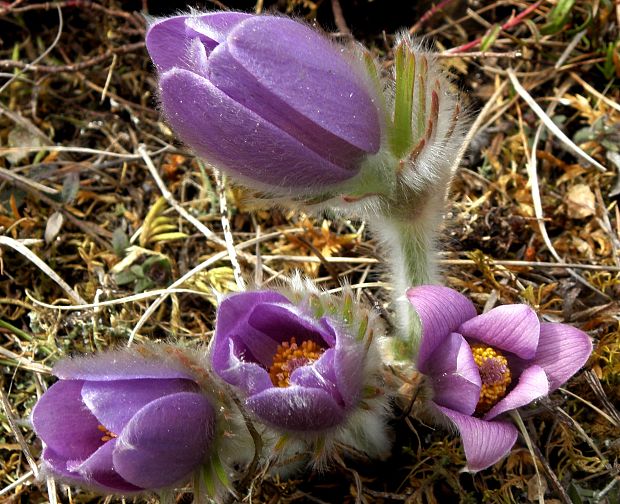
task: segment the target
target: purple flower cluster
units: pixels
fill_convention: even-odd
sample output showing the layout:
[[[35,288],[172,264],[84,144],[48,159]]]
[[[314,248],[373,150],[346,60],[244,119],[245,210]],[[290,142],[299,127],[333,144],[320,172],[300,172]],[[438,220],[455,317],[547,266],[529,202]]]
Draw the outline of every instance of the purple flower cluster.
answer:
[[[199,475],[197,488],[213,474],[224,484],[228,476],[220,461],[219,444],[236,435],[234,414],[228,407],[231,393],[269,440],[293,440],[298,442],[288,455],[313,454],[317,464],[330,457],[324,453],[344,444],[377,457],[390,448],[385,420],[389,407],[378,340],[383,332],[377,314],[354,302],[350,291],[340,297],[330,296],[296,278],[290,291],[254,291],[231,295],[221,300],[208,358],[199,360],[169,345],[60,361],[53,370],[59,380],[42,396],[32,412],[32,424],[43,443],[42,464],[48,473],[70,483],[112,493],[128,494],[169,489]],[[405,243],[391,261],[404,263],[397,283],[407,286],[426,277],[426,235],[406,230],[410,207],[398,207],[399,199],[408,204],[424,191],[429,210],[414,209],[426,228],[433,227],[434,205],[441,201],[451,174],[451,157],[436,154],[456,152],[459,108],[440,70],[431,66],[428,54],[413,50],[408,39],[401,39],[395,51],[395,84],[390,113],[372,62],[365,62],[355,50],[339,46],[306,25],[282,17],[226,12],[177,16],[156,21],[148,29],[146,45],[158,71],[161,103],[167,119],[181,139],[214,166],[227,170],[258,189],[328,201],[333,187],[352,189],[355,196],[365,197],[381,185],[388,195],[376,207],[390,209],[379,220],[386,242]],[[491,466],[510,451],[519,433],[504,415],[554,391],[584,364],[593,348],[587,334],[565,324],[542,323],[527,305],[505,305],[479,316],[468,298],[446,287],[425,285],[407,290],[407,298],[417,314],[421,335],[416,362],[432,395],[426,406],[461,433],[469,470],[476,471]],[[414,320],[407,302],[403,319]],[[371,157],[376,163],[366,172]],[[359,185],[345,185],[357,178]]]
[[[478,315],[471,301],[461,294],[447,287],[426,285],[409,289],[406,296],[418,315],[422,326],[422,337],[417,360],[418,370],[426,376],[431,385],[433,397],[431,405],[458,428],[463,442],[469,470],[477,471],[492,465],[508,453],[516,440],[518,432],[513,424],[501,419],[502,414],[528,404],[558,388],[584,365],[592,350],[590,338],[583,332],[568,325],[556,323],[540,323],[536,314],[529,306],[520,304],[499,306],[482,315]]]

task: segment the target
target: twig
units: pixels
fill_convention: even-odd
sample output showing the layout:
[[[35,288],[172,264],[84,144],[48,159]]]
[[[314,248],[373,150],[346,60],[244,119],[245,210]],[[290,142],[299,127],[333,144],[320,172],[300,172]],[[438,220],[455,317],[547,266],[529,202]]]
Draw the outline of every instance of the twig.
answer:
[[[523,421],[517,409],[510,411],[510,415],[518,426],[525,441],[528,449],[532,457],[536,476],[538,484],[538,500],[540,504],[544,504],[544,495],[541,475],[540,474],[536,460],[536,456],[531,438]]]
[[[55,38],[50,46],[31,63],[23,64],[23,72],[16,72],[15,75],[0,87],[0,94],[20,75],[36,67],[38,62],[44,59],[53,49],[59,41],[62,33],[63,27],[63,22],[62,11],[58,6],[57,10],[58,14],[59,22],[58,30]],[[0,67],[2,66],[0,60]]]
[[[61,287],[73,301],[82,304],[87,302],[73,289],[54,271],[28,248],[18,241],[6,236],[0,236],[0,245],[4,245],[10,247],[28,259],[46,274],[51,279]]]
[[[424,24],[433,16],[440,10],[441,10],[454,0],[443,0],[435,5],[425,12],[425,14],[421,16],[419,20],[410,28],[409,33],[412,35],[421,28],[423,24]]]
[[[500,52],[486,51],[481,51],[461,53],[453,53],[448,50],[435,55],[439,59],[450,58],[506,58],[515,59],[523,57],[523,53],[517,50],[513,51]]]
[[[12,490],[17,487],[27,482],[35,476],[32,470],[30,470],[17,479],[7,486],[0,490],[0,496],[4,495]]]
[[[560,263],[564,263],[564,261],[557,252],[548,234],[545,224],[544,214],[538,181],[537,168],[537,157],[536,153],[539,140],[543,127],[542,123],[538,128],[534,137],[531,151],[527,164],[527,168],[535,214],[541,236],[548,249],[555,259]],[[596,292],[600,295],[609,300],[610,297],[588,282],[580,275],[568,267],[567,271],[573,278],[586,287]],[[548,118],[548,115],[540,109],[541,114]],[[525,148],[527,152],[527,144]],[[526,93],[524,89],[521,90]]]
[[[340,33],[341,34],[349,36],[352,36],[352,34],[346,23],[342,9],[339,0],[331,0],[331,5],[335,23]]]
[[[9,13],[21,13],[36,10],[49,10],[53,8],[61,9],[67,7],[82,7],[103,12],[109,15],[123,18],[139,29],[144,30],[144,18],[139,15],[105,7],[105,6],[89,0],[65,0],[67,1],[37,3],[26,5],[22,7],[16,7],[22,1],[17,1],[10,5],[0,10],[0,16]]]
[[[38,373],[45,374],[50,374],[52,369],[47,366],[33,362],[5,348],[0,346],[0,355],[6,357],[15,361],[17,366],[24,369]]]
[[[570,72],[569,74],[571,78],[577,82],[587,91],[604,102],[607,105],[613,108],[618,111],[620,111],[620,104],[610,99],[598,91],[580,77],[580,76],[573,72]]]
[[[551,481],[556,492],[560,498],[563,504],[573,504],[573,502],[568,495],[566,491],[563,487],[557,476],[553,471],[548,462],[541,451],[536,445],[532,445],[536,457],[540,462],[543,467],[548,478]]]
[[[79,63],[63,65],[39,65],[32,63],[25,63],[20,61],[8,60],[0,60],[0,68],[15,68],[22,69],[24,72],[29,71],[33,71],[45,73],[76,72],[93,66],[103,62],[116,55],[128,53],[136,51],[145,47],[145,42],[138,42],[129,44],[116,48],[111,49],[100,55]],[[3,90],[0,87],[0,92]]]
[[[510,19],[500,27],[500,30],[504,31],[511,28],[519,23],[526,17],[543,3],[543,0],[539,0],[534,4],[533,4],[523,11]],[[449,50],[448,52],[456,53],[465,52],[481,43],[484,37],[480,37],[470,42],[465,44]]]
[[[220,218],[225,239],[226,247],[237,286],[241,291],[245,290],[246,285],[242,275],[233,240],[228,213],[225,179],[223,174],[216,170],[214,170],[219,203]]]
[[[0,179],[8,180],[10,183],[31,194],[59,212],[70,222],[96,241],[102,248],[107,249],[110,245],[102,236],[108,239],[112,238],[111,232],[95,224],[84,222],[76,217],[59,202],[41,193],[40,191],[42,187],[46,188],[46,193],[52,191],[45,186],[27,179],[2,168],[0,168]]]
[[[216,243],[221,246],[226,247],[226,242],[219,237],[211,230],[201,222],[186,211],[176,200],[167,188],[160,176],[151,158],[144,145],[138,146],[138,152],[144,161],[151,175],[163,196],[170,205],[184,218],[189,222],[208,239]]]
[[[507,73],[513,86],[517,92],[527,103],[535,114],[540,118],[547,128],[558,137],[569,150],[579,157],[587,161],[600,171],[605,172],[606,168],[586,153],[580,148],[561,130],[557,126],[519,82],[513,70],[509,69]]]
[[[15,421],[12,409],[9,403],[4,390],[0,387],[0,402],[4,411],[6,419],[9,425],[11,432],[17,441],[30,467],[35,478],[38,478],[39,472],[36,462],[18,426]]]

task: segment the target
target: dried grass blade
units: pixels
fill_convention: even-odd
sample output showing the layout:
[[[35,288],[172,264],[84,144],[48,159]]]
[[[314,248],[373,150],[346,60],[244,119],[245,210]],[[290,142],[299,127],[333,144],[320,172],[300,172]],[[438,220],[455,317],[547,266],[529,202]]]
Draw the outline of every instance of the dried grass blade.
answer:
[[[570,151],[590,163],[598,170],[602,172],[607,171],[605,167],[576,145],[552,120],[544,111],[527,91],[519,82],[513,70],[509,69],[507,73],[510,80],[518,94],[525,100],[535,114],[538,115],[546,127],[562,141]]]

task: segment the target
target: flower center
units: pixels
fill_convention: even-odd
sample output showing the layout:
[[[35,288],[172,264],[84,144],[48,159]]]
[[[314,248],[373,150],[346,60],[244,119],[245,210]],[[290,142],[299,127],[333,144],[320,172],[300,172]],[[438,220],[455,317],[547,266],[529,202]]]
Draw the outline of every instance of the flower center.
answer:
[[[99,424],[96,428],[103,433],[103,436],[101,437],[101,441],[105,442],[109,441],[114,438],[117,438],[118,436],[112,432],[103,425]]]
[[[474,360],[479,369],[482,383],[479,400],[476,409],[476,413],[483,414],[489,410],[505,395],[507,388],[511,382],[511,374],[507,360],[500,352],[491,347],[480,345],[472,345],[471,349],[473,354]]]
[[[274,356],[272,365],[269,369],[269,373],[272,383],[278,387],[286,387],[290,385],[290,377],[294,370],[301,366],[306,365],[315,361],[321,356],[324,351],[316,342],[309,340],[302,341],[301,345],[297,345],[295,336],[288,341],[285,341],[278,346]]]

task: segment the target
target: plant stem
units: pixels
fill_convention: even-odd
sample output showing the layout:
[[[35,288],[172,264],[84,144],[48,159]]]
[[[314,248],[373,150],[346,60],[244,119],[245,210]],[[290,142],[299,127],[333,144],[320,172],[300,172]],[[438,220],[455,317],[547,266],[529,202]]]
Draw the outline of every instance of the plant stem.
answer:
[[[409,287],[425,284],[434,283],[436,276],[435,272],[433,240],[436,226],[436,217],[427,219],[422,216],[414,217],[410,220],[405,220],[383,216],[377,216],[370,223],[373,230],[382,240],[388,265],[391,271],[393,287],[392,298],[397,317],[397,333],[394,343],[395,356],[399,359],[412,359],[417,352],[420,336],[420,325],[418,319],[406,298],[406,292]]]

